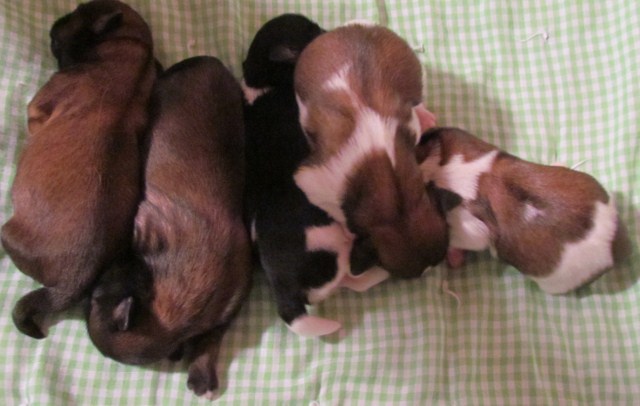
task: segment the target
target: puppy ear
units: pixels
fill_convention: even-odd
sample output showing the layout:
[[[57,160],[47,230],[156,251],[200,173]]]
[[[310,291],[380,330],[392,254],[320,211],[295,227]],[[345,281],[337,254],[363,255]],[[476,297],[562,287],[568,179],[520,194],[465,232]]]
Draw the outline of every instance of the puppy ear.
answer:
[[[415,154],[418,164],[422,164],[426,159],[439,151],[442,147],[441,133],[444,129],[437,127],[426,130],[421,136],[415,148]]]
[[[461,196],[449,190],[437,187],[433,181],[432,181],[427,184],[425,188],[427,193],[428,198],[435,203],[441,215],[445,216],[448,211],[452,210],[461,204],[462,204],[462,200]]]
[[[120,26],[122,24],[123,14],[121,10],[117,10],[110,13],[101,16],[92,24],[91,28],[93,33],[97,35],[101,35],[113,30]]]
[[[131,317],[131,313],[133,309],[133,297],[130,296],[123,299],[116,307],[113,312],[113,319],[119,331],[124,331],[128,330],[130,322]]]
[[[284,45],[276,45],[270,49],[269,56],[269,60],[273,62],[294,63],[297,59],[300,53],[300,51]]]

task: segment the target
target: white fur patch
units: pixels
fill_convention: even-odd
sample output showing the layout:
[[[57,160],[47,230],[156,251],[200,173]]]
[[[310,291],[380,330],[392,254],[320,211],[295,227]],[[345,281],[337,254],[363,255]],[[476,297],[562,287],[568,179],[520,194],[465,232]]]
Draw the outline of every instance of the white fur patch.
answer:
[[[350,267],[350,253],[352,245],[352,238],[346,235],[342,226],[337,223],[333,223],[327,226],[315,227],[310,227],[305,230],[307,251],[328,251],[336,254],[337,270],[335,278],[329,281],[319,288],[311,289],[307,293],[307,298],[311,304],[317,303],[323,300],[331,294],[339,285],[344,276],[348,274]]]
[[[245,98],[250,105],[253,105],[256,99],[272,90],[273,89],[269,87],[260,89],[249,87],[245,82],[243,78],[241,81],[241,87],[243,91]]]
[[[490,171],[495,159],[499,152],[498,150],[494,150],[473,161],[465,162],[463,156],[459,154],[454,155],[447,164],[441,167],[437,174],[436,184],[440,187],[448,189],[459,195],[465,200],[471,201],[476,199],[477,195],[478,183],[480,175]]]
[[[370,20],[362,19],[354,19],[346,22],[343,26],[359,25],[367,27],[375,26],[379,25],[378,24]]]
[[[327,80],[322,86],[324,90],[331,91],[344,91],[349,93],[353,95],[352,91],[347,80],[347,77],[351,68],[351,65],[344,65]]]
[[[436,176],[436,185],[443,188],[448,189],[459,195],[465,200],[475,200],[478,194],[478,180],[483,173],[490,171],[495,159],[498,154],[498,150],[489,152],[477,159],[467,162],[464,161],[464,157],[460,154],[453,155],[448,163],[440,168]]]
[[[595,277],[614,264],[611,248],[612,241],[615,237],[617,225],[617,212],[614,201],[610,199],[609,205],[596,201],[593,221],[594,226],[581,241],[565,244],[560,263],[550,275],[540,278],[533,278],[545,292],[552,294],[562,294],[577,288]]]
[[[525,220],[525,221],[530,222],[543,215],[544,211],[535,207],[532,205],[527,203],[524,207],[523,216]]]
[[[204,393],[202,397],[208,400],[212,401],[216,398],[216,394],[214,391],[210,391],[210,390]]]
[[[342,280],[340,286],[345,287],[358,292],[363,292],[380,283],[389,278],[390,274],[384,269],[375,265],[374,267],[368,269],[363,273],[357,276],[354,276],[348,273]]]
[[[295,94],[297,105],[298,105],[299,115],[299,120],[302,128],[304,129],[305,127],[308,123],[308,117],[309,115],[307,106],[306,106],[297,93]]]
[[[295,182],[305,193],[308,199],[314,204],[324,210],[337,221],[345,224],[346,220],[341,207],[348,177],[356,166],[368,155],[376,151],[384,151],[389,158],[392,165],[395,165],[395,137],[398,124],[397,120],[393,118],[384,118],[370,108],[362,107],[359,111],[354,132],[339,151],[322,164],[318,165],[301,167],[294,176]]]
[[[250,233],[250,237],[252,242],[256,242],[257,241],[257,237],[256,222],[255,217],[251,222]]]
[[[308,337],[314,337],[326,335],[333,333],[341,328],[341,324],[336,321],[312,315],[304,315],[293,320],[291,324],[287,325],[291,331],[301,336]]]
[[[471,214],[468,209],[460,206],[448,212],[446,218],[450,228],[450,244],[452,248],[456,248],[468,250],[479,251],[489,248],[491,244],[490,232],[488,226],[479,219]]]

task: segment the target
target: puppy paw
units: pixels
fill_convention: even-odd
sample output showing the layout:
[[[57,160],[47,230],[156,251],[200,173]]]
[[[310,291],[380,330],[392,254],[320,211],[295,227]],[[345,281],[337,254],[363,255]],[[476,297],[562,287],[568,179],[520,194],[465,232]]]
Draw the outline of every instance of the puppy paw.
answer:
[[[454,269],[462,267],[465,263],[465,254],[464,250],[459,249],[455,248],[450,248],[447,253],[446,259],[447,263],[450,268]]]
[[[208,400],[213,401],[216,397],[217,396],[215,392],[213,391],[207,391],[202,397]]]
[[[193,364],[189,366],[187,384],[188,388],[194,392],[198,396],[204,397],[211,400],[215,397],[215,392],[219,387],[217,375],[215,371],[208,368],[203,368]]]
[[[336,321],[316,316],[304,315],[295,319],[288,326],[290,330],[299,335],[305,337],[314,337],[326,335],[333,333],[341,328],[341,324]]]
[[[374,267],[357,276],[347,275],[340,281],[340,286],[345,287],[358,292],[363,292],[380,283],[389,278],[390,274],[385,270],[379,267]]]
[[[435,114],[425,108],[424,104],[420,102],[420,104],[414,107],[414,110],[417,115],[419,121],[420,129],[420,133],[422,133],[428,129],[436,126],[437,120]]]
[[[25,296],[18,301],[13,309],[12,316],[13,321],[17,329],[24,334],[36,339],[41,339],[46,337],[46,335],[35,319],[39,315],[32,304],[33,292]]]

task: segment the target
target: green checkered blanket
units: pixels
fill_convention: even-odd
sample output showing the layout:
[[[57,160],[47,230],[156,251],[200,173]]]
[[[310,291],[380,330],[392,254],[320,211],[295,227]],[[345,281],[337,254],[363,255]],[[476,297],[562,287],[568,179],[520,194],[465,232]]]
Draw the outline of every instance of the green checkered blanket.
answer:
[[[550,297],[512,268],[493,260],[485,253],[473,255],[464,269],[446,272],[444,266],[415,281],[388,281],[362,294],[342,290],[311,311],[342,320],[345,327],[340,334],[320,339],[304,339],[289,332],[278,317],[263,275],[258,273],[250,298],[225,339],[218,367],[222,386],[216,404],[279,405],[433,405],[636,405],[640,396],[640,263],[637,247],[640,231],[640,4],[635,0],[542,2],[410,0],[399,1],[369,0],[220,0],[214,1],[130,0],[153,28],[158,58],[166,67],[188,56],[207,54],[221,58],[239,77],[241,62],[254,33],[267,19],[284,12],[301,12],[329,29],[354,18],[375,21],[394,29],[415,48],[425,72],[425,105],[437,114],[440,124],[460,126],[524,158],[543,163],[585,161],[579,169],[596,176],[614,196],[634,242],[634,257],[591,285],[567,296]],[[80,308],[52,320],[48,339],[37,341],[18,334],[9,315],[17,298],[38,285],[18,271],[4,252],[0,251],[0,397],[5,405],[180,405],[199,402],[187,389],[185,364],[164,362],[144,367],[125,366],[103,357],[89,342]],[[26,104],[54,70],[55,62],[48,48],[48,31],[54,19],[76,7],[73,0],[0,0],[0,219],[3,224],[12,211],[8,196],[17,158],[25,140]],[[442,279],[460,296],[460,304],[441,290]]]

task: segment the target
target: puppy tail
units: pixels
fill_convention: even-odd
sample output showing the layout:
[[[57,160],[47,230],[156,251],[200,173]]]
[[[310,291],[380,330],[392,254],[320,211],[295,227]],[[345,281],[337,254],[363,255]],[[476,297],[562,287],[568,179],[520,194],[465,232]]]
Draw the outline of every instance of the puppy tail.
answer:
[[[51,314],[56,313],[67,309],[76,300],[75,296],[52,288],[43,287],[29,293],[21,298],[16,304],[12,313],[13,322],[20,332],[33,338],[40,339],[46,337],[46,333],[44,332],[40,321],[36,320]]]

